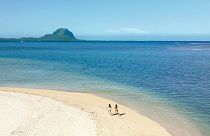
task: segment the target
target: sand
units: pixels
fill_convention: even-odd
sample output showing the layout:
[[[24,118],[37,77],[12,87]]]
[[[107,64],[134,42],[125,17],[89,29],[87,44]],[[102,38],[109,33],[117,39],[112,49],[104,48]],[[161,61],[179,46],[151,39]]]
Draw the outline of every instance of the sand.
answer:
[[[166,130],[156,122],[123,105],[118,104],[119,111],[122,115],[121,116],[117,115],[110,116],[107,112],[107,107],[109,103],[113,105],[117,102],[96,96],[97,95],[86,93],[79,93],[69,92],[50,90],[36,89],[16,88],[0,87],[0,136],[61,136],[122,136],[171,136]]]
[[[26,94],[7,92],[0,92],[0,121],[1,119],[0,126],[0,135],[3,136],[20,136],[18,135],[25,136],[95,136],[96,132],[95,121],[91,119],[89,113],[85,112],[73,107],[67,106],[59,102],[45,97],[37,96]]]

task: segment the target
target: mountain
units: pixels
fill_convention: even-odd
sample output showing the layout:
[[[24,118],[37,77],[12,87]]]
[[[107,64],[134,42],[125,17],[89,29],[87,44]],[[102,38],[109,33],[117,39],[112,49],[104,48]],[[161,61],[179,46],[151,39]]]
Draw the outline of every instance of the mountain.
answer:
[[[30,37],[26,38],[0,38],[0,41],[21,41],[19,42],[23,41],[38,42],[64,42],[75,41],[79,41],[79,40],[75,38],[74,34],[66,28],[60,28],[58,29],[51,34],[47,34],[41,37],[37,38]]]
[[[76,39],[72,32],[65,28],[60,28],[56,30],[56,31],[51,34],[47,34],[39,38],[40,40],[45,41],[75,41]]]

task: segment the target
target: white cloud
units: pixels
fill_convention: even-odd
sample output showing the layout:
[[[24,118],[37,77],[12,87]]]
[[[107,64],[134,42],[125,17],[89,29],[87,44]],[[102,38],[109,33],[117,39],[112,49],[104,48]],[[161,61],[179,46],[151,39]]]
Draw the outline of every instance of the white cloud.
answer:
[[[125,28],[112,29],[108,29],[104,32],[115,34],[147,34],[151,32],[138,28],[134,27],[123,27]]]

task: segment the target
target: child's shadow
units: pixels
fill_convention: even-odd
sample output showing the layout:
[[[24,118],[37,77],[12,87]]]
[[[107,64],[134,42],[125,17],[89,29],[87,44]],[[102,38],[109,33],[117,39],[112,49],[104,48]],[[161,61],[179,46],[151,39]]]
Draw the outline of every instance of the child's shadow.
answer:
[[[116,113],[112,115],[117,115],[121,116],[127,114],[125,113]]]

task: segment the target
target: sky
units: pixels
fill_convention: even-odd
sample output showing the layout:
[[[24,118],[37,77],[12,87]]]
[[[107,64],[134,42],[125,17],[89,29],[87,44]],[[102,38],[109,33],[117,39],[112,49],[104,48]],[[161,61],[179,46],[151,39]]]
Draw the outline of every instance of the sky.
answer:
[[[58,28],[67,28],[75,34],[79,39],[104,40],[210,40],[210,0],[14,0],[16,1],[8,0],[0,0],[0,37],[38,37],[48,33],[51,33]]]

